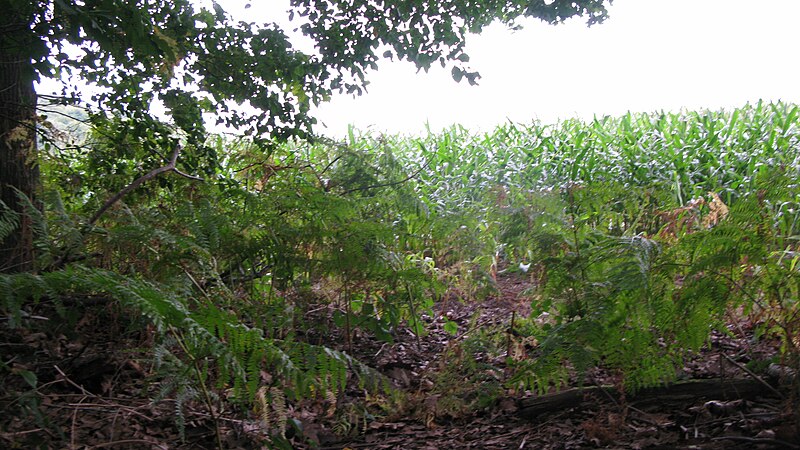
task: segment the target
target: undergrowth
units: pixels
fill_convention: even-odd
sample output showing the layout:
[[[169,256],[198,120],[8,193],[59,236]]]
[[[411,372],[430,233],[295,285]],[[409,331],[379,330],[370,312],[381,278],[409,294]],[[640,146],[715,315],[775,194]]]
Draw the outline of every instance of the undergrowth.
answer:
[[[403,326],[425,338],[425,320],[439,299],[480,300],[495,291],[498,272],[516,267],[537,286],[526,294],[535,312],[515,326],[528,346],[527,357],[510,358],[510,379],[474,356],[480,351],[502,354],[503,344],[480,330],[441,355],[448,364],[435,380],[439,414],[451,416],[490,405],[503,389],[523,387],[547,392],[599,365],[619,374],[620,384],[632,390],[674,380],[684,359],[707,343],[711,330],[727,331],[724,325],[734,314],[747,317],[761,336],[780,338],[783,363],[799,368],[800,326],[798,260],[800,130],[797,105],[759,103],[731,111],[640,114],[528,126],[508,124],[481,136],[458,127],[421,138],[361,135],[353,131],[346,142],[296,142],[280,145],[217,137],[201,149],[183,148],[181,169],[202,175],[202,180],[166,175],[143,184],[95,217],[104,202],[160,161],[153,149],[169,147],[170,142],[131,142],[120,120],[98,121],[83,145],[62,150],[49,146],[42,167],[46,182],[44,214],[30,202],[26,213],[36,232],[37,267],[32,273],[0,274],[0,307],[9,327],[27,327],[30,309],[40,301],[52,302],[63,317],[69,315],[67,304],[89,300],[120,304],[154,333],[152,357],[163,384],[160,397],[176,399],[176,422],[183,424],[181,404],[197,400],[213,412],[226,401],[257,414],[276,441],[292,426],[287,406],[307,398],[335,398],[352,385],[363,387],[378,405],[387,380],[351,356],[354,337],[366,333],[390,344]],[[310,315],[325,310],[342,341],[307,342]],[[370,411],[351,404],[337,413],[344,434],[363,427]],[[0,239],[20,225],[20,217],[0,204]],[[16,370],[30,386],[36,386],[35,373]]]

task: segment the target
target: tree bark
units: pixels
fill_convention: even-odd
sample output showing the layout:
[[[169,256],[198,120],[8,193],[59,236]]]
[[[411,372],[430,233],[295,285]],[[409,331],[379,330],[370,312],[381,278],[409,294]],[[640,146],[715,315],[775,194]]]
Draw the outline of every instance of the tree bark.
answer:
[[[670,385],[645,388],[627,396],[627,401],[636,404],[652,402],[681,401],[703,398],[728,400],[733,399],[746,399],[761,396],[775,396],[774,390],[759,381],[751,379],[700,379],[681,382]],[[589,387],[569,389],[558,393],[523,399],[519,403],[519,413],[522,417],[534,418],[543,413],[548,413],[564,409],[577,407],[587,404],[594,404],[600,399],[612,397],[615,401],[619,401],[616,389],[612,386],[593,386]]]
[[[31,217],[26,212],[26,202],[20,199],[19,193],[29,198],[33,205],[37,205],[40,183],[37,148],[36,127],[36,108],[37,98],[34,86],[35,73],[30,51],[32,33],[27,18],[16,10],[0,12],[0,33],[4,34],[0,40],[0,200],[14,213],[18,215],[18,225],[8,236],[0,236],[0,272],[17,272],[33,270],[35,259]]]

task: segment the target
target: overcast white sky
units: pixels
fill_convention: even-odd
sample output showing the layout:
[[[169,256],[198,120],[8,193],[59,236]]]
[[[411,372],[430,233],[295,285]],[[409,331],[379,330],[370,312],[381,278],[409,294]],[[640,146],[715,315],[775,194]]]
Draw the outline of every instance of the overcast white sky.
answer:
[[[589,29],[582,18],[556,27],[529,20],[522,31],[513,32],[500,25],[491,26],[480,35],[469,36],[467,46],[471,66],[482,74],[479,87],[453,81],[449,68],[433,67],[429,73],[417,72],[412,63],[381,61],[379,70],[369,74],[368,94],[355,98],[342,93],[313,112],[320,122],[316,131],[337,138],[345,137],[349,123],[362,130],[407,134],[424,134],[427,122],[434,132],[457,123],[476,131],[487,131],[508,120],[525,124],[537,119],[547,123],[571,117],[590,119],[595,115],[618,115],[627,111],[648,112],[664,110],[732,108],[763,99],[800,103],[800,0],[615,0],[610,8],[610,19]],[[244,9],[247,0],[218,0],[233,16],[259,22],[277,22],[289,30],[297,25],[288,22],[289,0],[253,0],[251,9]],[[307,50],[308,42],[300,41],[299,47]],[[211,0],[195,0],[201,4]]]
[[[761,99],[800,102],[800,0],[615,0],[610,9],[611,19],[588,29],[582,19],[555,27],[532,21],[515,33],[496,25],[467,41],[472,67],[483,75],[478,87],[453,82],[448,69],[433,68],[429,74],[418,73],[410,63],[384,62],[370,76],[369,93],[356,99],[342,94],[318,109],[317,116],[328,128],[318,130],[337,138],[344,135],[350,122],[360,129],[413,134],[424,132],[426,120],[435,132],[456,122],[477,130],[488,130],[505,121],[528,123],[537,118],[548,123],[564,117],[622,114],[626,111],[646,111],[733,107]]]

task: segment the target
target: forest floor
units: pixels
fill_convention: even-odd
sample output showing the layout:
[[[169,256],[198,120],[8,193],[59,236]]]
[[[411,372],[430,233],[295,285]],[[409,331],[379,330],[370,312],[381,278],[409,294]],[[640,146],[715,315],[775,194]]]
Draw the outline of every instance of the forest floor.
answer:
[[[507,390],[504,384],[508,376],[507,359],[528,357],[532,348],[509,332],[513,318],[527,317],[531,306],[519,295],[531,286],[527,279],[517,273],[498,276],[496,290],[483,301],[462,302],[452,298],[436,305],[433,317],[426,317],[429,333],[419,340],[408,330],[398,330],[394,343],[386,344],[357,331],[350,349],[355,356],[390,379],[397,393],[390,397],[368,394],[354,383],[338,397],[304,401],[289,406],[290,421],[303,429],[303,438],[291,429],[284,448],[353,449],[477,449],[676,448],[709,449],[800,448],[792,401],[762,384],[767,380],[743,367],[750,361],[767,361],[777,353],[777,341],[753,339],[751,323],[743,319],[730,324],[731,334],[714,333],[708,345],[683,367],[681,380],[712,380],[721,384],[746,379],[758,388],[738,395],[715,389],[689,395],[662,390],[657,397],[628,397],[602,389],[577,395],[571,403],[556,402],[532,414],[525,407],[527,399],[537,397],[532,392]],[[6,370],[0,371],[0,448],[141,449],[216,448],[215,418],[226,448],[256,449],[265,432],[252,411],[216,409],[211,413],[201,401],[186,403],[184,437],[175,424],[175,400],[150,401],[160,388],[151,381],[153,371],[147,333],[128,332],[127,316],[112,306],[99,304],[79,310],[75,328],[44,327],[50,320],[47,311],[30,311],[29,323],[42,322],[41,332],[36,325],[16,330],[0,325],[0,356]],[[323,335],[329,309],[320,310],[306,319],[321,325],[307,336],[310,341],[339,342],[346,351],[343,336]],[[582,385],[615,385],[614,376],[599,369],[591,372]],[[449,320],[458,323],[458,334],[449,334],[443,325]],[[29,388],[30,373],[36,374],[36,389]]]

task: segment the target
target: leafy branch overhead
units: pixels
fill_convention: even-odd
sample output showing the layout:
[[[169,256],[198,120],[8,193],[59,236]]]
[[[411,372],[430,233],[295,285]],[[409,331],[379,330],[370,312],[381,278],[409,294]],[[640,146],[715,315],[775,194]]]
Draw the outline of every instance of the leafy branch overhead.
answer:
[[[535,17],[554,24],[576,16],[586,16],[590,24],[604,20],[607,14],[603,0],[562,1],[435,1],[393,2],[292,0],[290,13],[300,25],[299,29],[315,42],[315,51],[308,54],[294,48],[284,30],[267,18],[256,17],[254,22],[235,21],[216,1],[210,10],[187,0],[149,2],[145,5],[114,0],[81,1],[39,1],[31,3],[12,2],[10,10],[22,37],[3,37],[3,41],[23,39],[30,45],[36,77],[82,79],[101,88],[93,97],[98,103],[123,116],[143,120],[148,116],[151,104],[158,98],[167,106],[177,126],[199,141],[203,129],[202,112],[214,112],[217,122],[257,136],[308,136],[313,121],[308,115],[310,105],[326,101],[335,90],[360,94],[367,83],[366,70],[376,69],[380,56],[410,60],[425,71],[434,63],[454,63],[454,74],[463,74],[473,84],[479,75],[465,67],[470,58],[463,50],[468,33],[476,33],[495,20],[511,25],[522,16]],[[233,105],[250,104],[256,111],[246,112]]]
[[[468,33],[480,33],[484,27],[497,20],[511,26],[519,17],[534,17],[553,24],[578,16],[586,16],[590,25],[602,21],[608,16],[603,1],[590,0],[572,1],[462,1],[392,1],[384,2],[308,0],[292,0],[292,4],[308,22],[300,27],[304,34],[312,38],[317,44],[322,63],[339,71],[339,75],[332,80],[332,87],[360,94],[366,82],[366,69],[378,69],[379,52],[384,57],[411,61],[420,69],[427,71],[435,62],[444,67],[450,62],[456,63],[451,71],[457,82],[466,77],[471,84],[476,84],[479,74],[466,68],[470,57],[464,52]],[[345,79],[345,74],[352,78]]]

